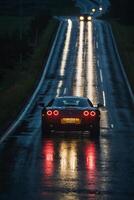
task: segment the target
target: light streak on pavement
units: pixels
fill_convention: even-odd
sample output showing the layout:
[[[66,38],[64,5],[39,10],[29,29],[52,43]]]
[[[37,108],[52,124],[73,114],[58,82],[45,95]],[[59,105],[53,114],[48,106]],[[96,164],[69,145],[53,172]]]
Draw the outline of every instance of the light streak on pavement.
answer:
[[[79,44],[78,53],[76,67],[76,82],[75,95],[78,96],[83,96],[83,80],[82,76],[83,70],[83,48],[84,32],[84,23],[82,20],[80,23],[79,41],[78,44]]]
[[[92,33],[92,23],[90,22],[87,23],[88,33],[88,45],[87,60],[87,95],[92,102],[93,102],[94,98],[93,97],[93,83],[94,79],[93,74],[93,48]]]
[[[68,24],[66,36],[64,48],[62,57],[61,62],[60,76],[64,76],[64,73],[67,59],[69,48],[71,36],[72,28],[72,23],[71,19],[68,19]]]

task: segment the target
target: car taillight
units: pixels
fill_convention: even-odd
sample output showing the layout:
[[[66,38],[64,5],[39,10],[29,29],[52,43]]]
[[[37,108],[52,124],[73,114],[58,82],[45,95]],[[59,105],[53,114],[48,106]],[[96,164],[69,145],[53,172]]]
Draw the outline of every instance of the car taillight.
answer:
[[[91,117],[95,117],[96,116],[96,112],[94,111],[85,111],[84,110],[83,115],[86,117],[90,116]]]
[[[49,110],[46,112],[47,116],[58,116],[59,115],[59,111],[57,110],[51,111],[53,110]]]
[[[91,117],[95,117],[96,116],[96,112],[95,111],[91,111],[90,114]]]
[[[52,116],[52,114],[53,114],[51,110],[48,110],[47,113],[48,116]]]
[[[54,116],[58,116],[59,115],[59,111],[58,110],[54,110],[53,112]]]
[[[89,117],[90,112],[89,111],[85,111],[84,110],[83,115],[87,117],[88,115]]]

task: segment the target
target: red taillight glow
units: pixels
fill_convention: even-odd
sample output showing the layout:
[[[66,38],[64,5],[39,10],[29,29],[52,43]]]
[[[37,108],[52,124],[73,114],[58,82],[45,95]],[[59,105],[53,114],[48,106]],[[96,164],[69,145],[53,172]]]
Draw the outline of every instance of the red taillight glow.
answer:
[[[46,114],[48,115],[46,116],[58,116],[59,115],[59,111],[57,110],[51,111],[53,110],[48,110]]]
[[[87,115],[88,117],[90,113],[89,112],[89,111],[85,111],[84,110],[83,115],[87,117]]]
[[[96,116],[96,112],[94,111],[85,111],[84,110],[83,115],[86,117],[90,116],[91,117],[95,117]]]
[[[47,113],[48,116],[52,116],[52,114],[53,114],[51,110],[48,110]]]
[[[95,111],[91,111],[90,114],[91,117],[95,117],[96,116],[96,112]]]
[[[59,111],[58,110],[54,110],[53,112],[54,116],[58,116],[59,115]]]
[[[53,175],[54,169],[54,161],[53,163],[54,159],[54,149],[55,151],[54,147],[54,143],[50,140],[46,140],[46,141],[43,146],[43,153],[42,151],[43,159],[43,168],[45,169],[43,169],[45,176],[46,176],[48,177]]]

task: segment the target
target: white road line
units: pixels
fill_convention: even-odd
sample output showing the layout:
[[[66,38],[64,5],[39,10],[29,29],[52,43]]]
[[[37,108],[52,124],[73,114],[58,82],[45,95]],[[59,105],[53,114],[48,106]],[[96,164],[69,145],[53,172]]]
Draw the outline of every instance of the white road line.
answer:
[[[98,58],[97,62],[98,68],[100,65],[99,59]]]
[[[101,83],[103,83],[103,79],[102,70],[100,68],[100,75]]]
[[[56,97],[60,96],[61,89],[63,84],[63,81],[61,79],[58,84]]]
[[[106,101],[105,92],[103,90],[103,101],[105,107],[106,105]]]
[[[113,129],[114,128],[114,124],[111,124],[111,128]]]
[[[96,42],[96,47],[98,50],[98,42]]]
[[[67,92],[67,88],[65,88],[63,94],[65,95]]]

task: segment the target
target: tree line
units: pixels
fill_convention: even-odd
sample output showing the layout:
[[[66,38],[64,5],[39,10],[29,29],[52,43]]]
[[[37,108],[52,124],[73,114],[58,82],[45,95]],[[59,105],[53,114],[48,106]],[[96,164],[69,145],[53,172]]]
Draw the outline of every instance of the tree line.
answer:
[[[134,1],[122,0],[110,0],[111,5],[111,9],[110,12],[112,16],[116,18],[125,23],[130,24],[134,24]]]
[[[0,47],[1,45],[0,52],[0,82],[2,81],[6,72],[6,70],[14,70],[19,67],[20,69],[22,64],[21,62],[28,59],[32,54],[34,50],[38,44],[38,41],[40,36],[46,27],[48,23],[48,22],[51,18],[50,16],[42,15],[42,14],[33,18],[31,21],[29,29],[27,32],[23,32],[23,28],[22,30],[19,30],[19,28],[11,34],[10,33],[10,27],[9,30],[0,36]]]
[[[10,17],[14,16],[19,19],[20,19],[20,22],[18,26],[16,22],[16,24],[15,31],[11,34],[10,30],[11,26],[4,32],[1,26],[0,31],[4,33],[0,35],[0,47],[1,45],[0,52],[0,84],[3,79],[5,73],[9,70],[17,70],[15,69],[19,67],[21,68],[22,61],[27,61],[34,51],[34,50],[38,44],[38,40],[40,36],[46,27],[49,21],[53,15],[66,15],[74,10],[75,10],[75,2],[72,0],[44,0],[46,1],[41,0],[35,1],[37,0],[0,0],[0,21],[2,16],[6,18],[6,16]],[[21,25],[21,20],[23,20],[23,17],[29,17],[29,16],[33,18],[29,26],[29,30],[25,32],[25,26]]]

